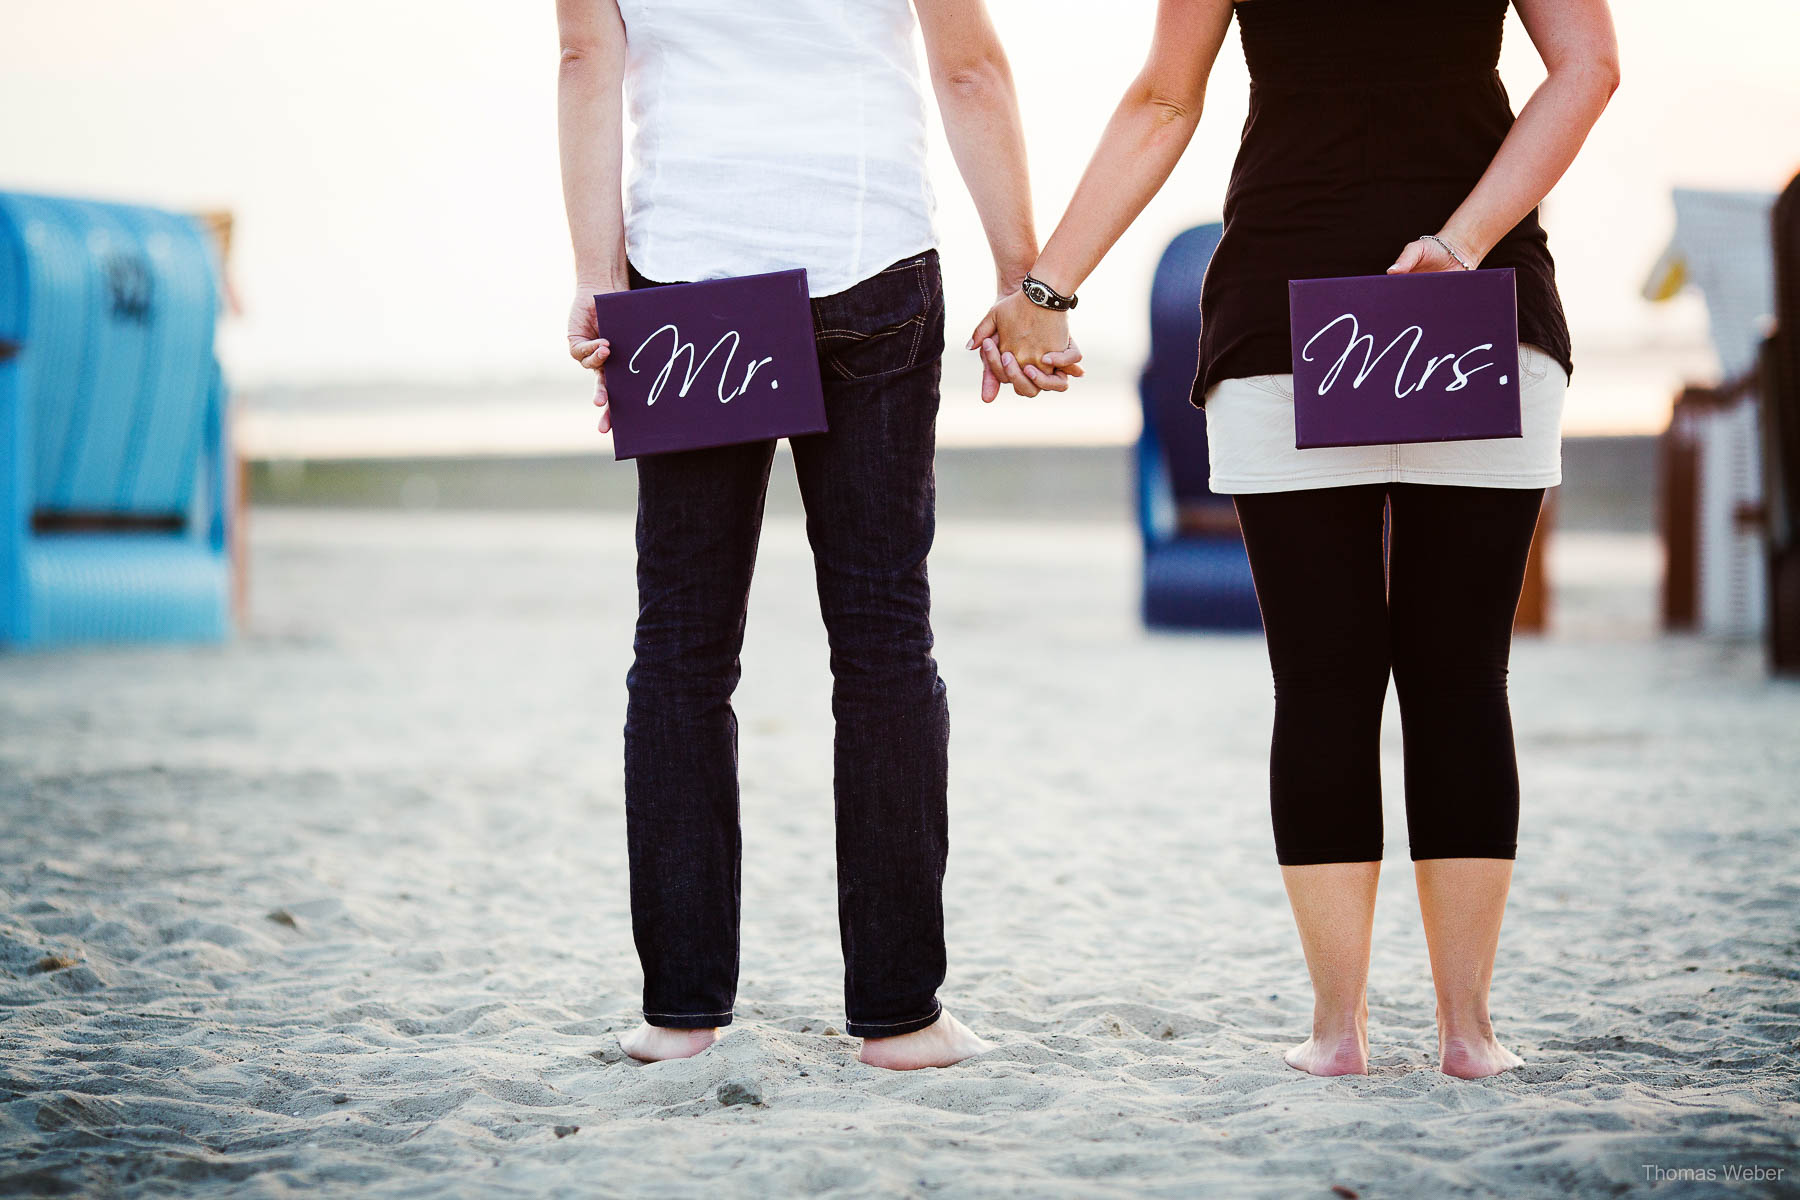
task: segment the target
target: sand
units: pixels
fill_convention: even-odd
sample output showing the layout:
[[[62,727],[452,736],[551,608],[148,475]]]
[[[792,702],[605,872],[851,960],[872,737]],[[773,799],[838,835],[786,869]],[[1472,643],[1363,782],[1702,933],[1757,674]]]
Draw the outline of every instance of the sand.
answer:
[[[1517,647],[1514,693],[1526,796],[1519,868],[1493,996],[1497,1027],[1528,1065],[1491,1082],[1454,1082],[1433,1071],[1432,997],[1405,849],[1397,720],[1388,727],[1388,862],[1376,927],[1370,1077],[1319,1081],[1283,1067],[1279,1053],[1306,1030],[1310,993],[1272,858],[1264,789],[1270,696],[1259,638],[1147,635],[1135,621],[1133,534],[1119,525],[945,523],[933,567],[954,724],[948,1004],[997,1048],[957,1069],[895,1076],[860,1066],[842,1025],[830,828],[828,680],[802,532],[784,518],[766,535],[740,695],[746,832],[744,965],[738,1023],[699,1059],[644,1067],[621,1057],[614,1036],[635,1022],[639,981],[626,912],[619,746],[632,593],[629,524],[619,517],[263,512],[254,525],[254,629],[224,650],[106,650],[0,660],[0,1194],[475,1196],[1329,1196],[1334,1185],[1368,1196],[1800,1195],[1800,687],[1766,682],[1754,648],[1648,636],[1654,560],[1643,540],[1582,534],[1560,542],[1561,631]]]

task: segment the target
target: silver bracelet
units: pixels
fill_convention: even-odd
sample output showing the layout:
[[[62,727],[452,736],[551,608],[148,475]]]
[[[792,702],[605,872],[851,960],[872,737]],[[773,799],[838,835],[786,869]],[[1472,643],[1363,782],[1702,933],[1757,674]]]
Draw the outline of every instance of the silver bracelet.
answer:
[[[1463,270],[1475,270],[1475,266],[1466,260],[1459,252],[1440,236],[1427,234],[1418,239],[1435,243],[1455,260]]]

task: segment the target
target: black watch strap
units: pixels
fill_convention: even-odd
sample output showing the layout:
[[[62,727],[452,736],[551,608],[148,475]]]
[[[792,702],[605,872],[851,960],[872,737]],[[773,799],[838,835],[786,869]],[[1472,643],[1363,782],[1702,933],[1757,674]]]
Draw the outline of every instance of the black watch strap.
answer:
[[[1021,285],[1021,289],[1028,301],[1040,307],[1055,311],[1069,311],[1075,309],[1078,303],[1078,296],[1064,296],[1048,285],[1028,274]]]

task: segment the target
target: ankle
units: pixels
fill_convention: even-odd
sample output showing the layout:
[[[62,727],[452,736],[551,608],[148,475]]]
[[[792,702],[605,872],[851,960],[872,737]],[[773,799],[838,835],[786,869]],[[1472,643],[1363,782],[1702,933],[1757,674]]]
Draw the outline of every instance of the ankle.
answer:
[[[654,1026],[646,1022],[619,1037],[621,1047],[627,1055],[638,1060],[650,1062],[689,1057],[702,1052],[721,1038],[721,1028],[682,1029]]]
[[[670,1025],[653,1025],[647,1020],[636,1029],[638,1034],[647,1038],[660,1038],[669,1042],[717,1042],[721,1035],[719,1025],[705,1025],[699,1029],[692,1029]]]
[[[1360,1000],[1350,1005],[1316,1006],[1313,1020],[1312,1035],[1314,1039],[1321,1042],[1351,1039],[1366,1041],[1368,1020],[1366,1001]]]
[[[1437,1026],[1440,1040],[1484,1041],[1492,1039],[1494,1035],[1492,1021],[1485,1007],[1477,1008],[1450,1009],[1440,1006],[1437,1016]]]

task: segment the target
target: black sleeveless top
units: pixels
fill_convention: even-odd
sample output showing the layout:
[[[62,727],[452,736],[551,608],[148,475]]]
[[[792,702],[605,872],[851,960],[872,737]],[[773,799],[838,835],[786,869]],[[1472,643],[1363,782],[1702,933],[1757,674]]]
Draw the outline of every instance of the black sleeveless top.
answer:
[[[1381,274],[1409,242],[1440,229],[1490,164],[1515,117],[1495,69],[1509,0],[1243,0],[1235,9],[1252,84],[1249,111],[1224,205],[1224,232],[1202,284],[1199,369],[1191,397],[1196,406],[1221,379],[1291,372],[1287,283],[1290,279]],[[1480,265],[1515,268],[1520,338],[1572,370],[1569,338],[1546,239],[1535,210],[1502,238]]]

